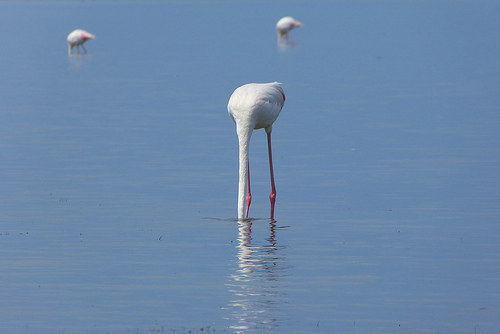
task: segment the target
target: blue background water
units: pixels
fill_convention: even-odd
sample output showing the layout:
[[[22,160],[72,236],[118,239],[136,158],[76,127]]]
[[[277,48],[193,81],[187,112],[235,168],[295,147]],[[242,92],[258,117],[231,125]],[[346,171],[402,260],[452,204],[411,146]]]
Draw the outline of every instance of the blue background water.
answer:
[[[500,4],[493,1],[430,1],[404,2],[390,1],[334,1],[0,2],[0,26],[3,31],[0,64],[0,333],[101,333],[196,332],[257,333],[496,333],[500,331],[500,175],[500,93]],[[255,131],[251,145],[253,200],[250,215],[259,219],[236,222],[237,142],[234,126],[225,109],[231,92],[243,83],[281,81],[288,100],[272,131],[277,191],[276,221],[269,221],[269,181],[264,131]],[[292,32],[297,45],[283,49],[276,46],[275,21],[288,14],[306,24]],[[68,57],[66,35],[78,27],[97,35],[86,44],[88,56]]]

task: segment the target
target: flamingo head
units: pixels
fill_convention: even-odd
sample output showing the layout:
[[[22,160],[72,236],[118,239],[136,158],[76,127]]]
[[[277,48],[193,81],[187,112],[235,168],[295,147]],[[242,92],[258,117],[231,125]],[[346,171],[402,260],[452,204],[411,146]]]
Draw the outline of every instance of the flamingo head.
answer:
[[[82,37],[83,41],[86,41],[88,39],[95,39],[95,36],[94,35],[87,32],[82,32],[81,35],[81,39]]]
[[[302,22],[298,21],[295,20],[292,24],[292,28],[299,27],[303,27],[304,25]]]

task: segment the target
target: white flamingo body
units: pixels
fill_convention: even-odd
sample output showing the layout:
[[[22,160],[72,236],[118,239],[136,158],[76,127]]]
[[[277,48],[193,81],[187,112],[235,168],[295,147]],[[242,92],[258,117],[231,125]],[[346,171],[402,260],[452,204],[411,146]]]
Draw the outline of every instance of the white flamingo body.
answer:
[[[286,45],[287,44],[293,44],[293,39],[290,33],[291,30],[297,27],[299,27],[303,26],[303,23],[294,19],[294,18],[290,16],[287,16],[282,18],[277,22],[276,27],[278,35],[278,44],[280,44],[285,40]]]
[[[272,83],[252,83],[241,86],[234,91],[229,100],[228,107],[228,111],[231,117],[236,124],[236,129],[239,141],[239,176],[238,199],[238,219],[248,218],[248,212],[251,200],[249,176],[249,158],[248,158],[250,138],[254,129],[264,128],[267,134],[269,157],[271,180],[271,218],[274,218],[274,208],[276,193],[273,170],[271,146],[271,137],[272,125],[277,118],[284,104],[285,98],[283,90],[276,81]],[[247,194],[245,197],[245,189]]]
[[[79,54],[80,53],[79,48],[80,45],[84,51],[85,55],[87,52],[83,44],[89,39],[94,39],[95,37],[94,35],[84,30],[80,29],[76,29],[69,34],[67,38],[68,44],[68,52],[70,56],[72,54],[72,50],[76,45],[77,50],[77,54]]]

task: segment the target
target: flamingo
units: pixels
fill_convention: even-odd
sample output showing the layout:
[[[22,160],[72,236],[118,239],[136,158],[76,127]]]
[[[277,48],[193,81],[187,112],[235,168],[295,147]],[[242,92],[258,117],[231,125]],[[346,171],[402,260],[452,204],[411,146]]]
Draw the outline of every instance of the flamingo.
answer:
[[[271,208],[270,218],[274,219],[274,209],[276,197],[276,190],[274,180],[271,145],[271,136],[272,126],[281,111],[285,101],[285,96],[283,90],[278,82],[270,83],[250,83],[237,88],[232,94],[228,103],[228,111],[230,116],[235,123],[239,142],[239,177],[238,200],[238,219],[248,218],[248,214],[251,201],[249,164],[249,143],[253,130],[264,128],[267,134],[269,160],[271,183],[271,192],[270,196]],[[245,198],[245,188],[247,188],[247,193]]]
[[[80,54],[79,50],[79,46],[81,46],[84,51],[85,55],[87,52],[83,44],[84,43],[89,39],[94,39],[95,37],[94,35],[86,31],[80,29],[76,29],[69,34],[67,38],[68,44],[68,52],[71,56],[73,47],[76,46],[77,50],[77,54]]]
[[[296,27],[300,27],[305,25],[304,24],[296,20],[292,17],[291,16],[287,16],[282,18],[277,22],[276,27],[278,35],[278,44],[282,44],[283,38],[284,36],[286,40],[286,44],[293,44],[294,42],[292,37],[290,33],[290,31]]]

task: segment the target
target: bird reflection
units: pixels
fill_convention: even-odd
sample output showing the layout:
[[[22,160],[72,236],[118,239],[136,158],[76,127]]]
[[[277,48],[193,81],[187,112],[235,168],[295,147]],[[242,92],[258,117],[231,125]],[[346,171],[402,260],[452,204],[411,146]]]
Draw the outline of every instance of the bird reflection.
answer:
[[[229,276],[230,280],[227,285],[234,297],[228,304],[231,314],[231,322],[237,321],[229,327],[237,333],[242,333],[249,329],[269,330],[281,326],[285,320],[283,314],[283,307],[286,303],[286,293],[282,290],[283,284],[282,280],[286,278],[288,268],[284,256],[281,251],[286,247],[277,245],[276,236],[277,225],[273,219],[269,224],[269,236],[262,241],[252,239],[252,220],[238,221],[237,267],[234,268],[234,272]]]

